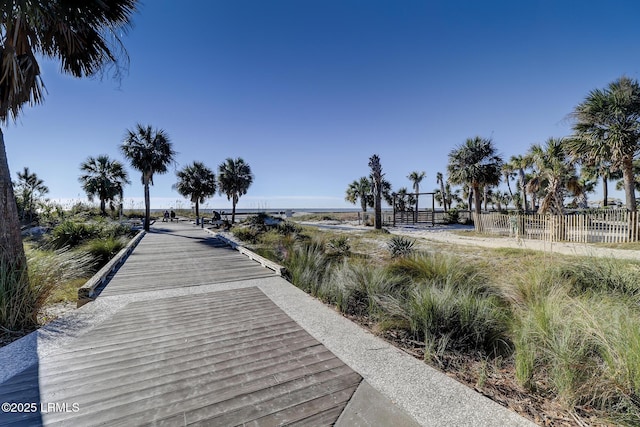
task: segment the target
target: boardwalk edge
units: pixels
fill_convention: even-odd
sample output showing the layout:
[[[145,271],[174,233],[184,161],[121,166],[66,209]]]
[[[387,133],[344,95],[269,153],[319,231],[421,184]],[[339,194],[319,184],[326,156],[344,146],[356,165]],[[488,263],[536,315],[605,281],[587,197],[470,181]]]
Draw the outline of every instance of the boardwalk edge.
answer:
[[[261,256],[241,245],[237,242],[222,234],[218,232],[214,232],[208,229],[204,229],[209,233],[213,235],[217,238],[221,240],[232,248],[236,250],[250,259],[261,264],[263,268],[268,268],[272,270],[279,276],[283,276],[286,272],[286,268],[276,263]]]
[[[109,276],[121,266],[146,233],[146,230],[141,230],[121,251],[104,266],[81,287],[78,290],[78,294],[77,309],[89,302],[93,301],[97,295],[97,291],[107,280]]]

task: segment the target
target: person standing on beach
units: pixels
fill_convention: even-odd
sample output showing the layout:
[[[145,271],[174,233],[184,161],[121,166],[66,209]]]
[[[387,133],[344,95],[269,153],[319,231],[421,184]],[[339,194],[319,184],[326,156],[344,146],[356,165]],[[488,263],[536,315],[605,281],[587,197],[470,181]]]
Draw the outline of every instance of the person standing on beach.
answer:
[[[170,217],[171,217],[171,221],[172,223],[175,218],[176,218],[176,214],[174,210],[171,210]]]

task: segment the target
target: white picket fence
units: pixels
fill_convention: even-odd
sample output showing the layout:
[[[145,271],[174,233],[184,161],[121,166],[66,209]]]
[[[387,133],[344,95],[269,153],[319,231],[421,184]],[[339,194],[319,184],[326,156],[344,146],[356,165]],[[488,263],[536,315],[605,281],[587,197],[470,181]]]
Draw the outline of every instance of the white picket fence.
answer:
[[[634,242],[640,240],[640,235],[638,227],[638,213],[630,212],[620,209],[591,213],[573,213],[560,216],[533,214],[529,215],[490,213],[474,214],[475,230],[480,233],[550,241],[554,242],[559,241],[589,243],[599,242],[612,243]]]

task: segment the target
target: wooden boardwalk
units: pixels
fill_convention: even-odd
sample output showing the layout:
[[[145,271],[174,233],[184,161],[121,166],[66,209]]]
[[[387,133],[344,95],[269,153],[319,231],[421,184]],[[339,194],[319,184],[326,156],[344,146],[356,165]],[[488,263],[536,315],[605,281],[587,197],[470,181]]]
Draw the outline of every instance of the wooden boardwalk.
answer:
[[[201,229],[181,223],[159,223],[145,236],[125,263],[100,295],[107,296],[211,284],[273,276],[273,271],[263,268],[258,264],[251,261]]]
[[[38,363],[0,384],[0,402],[36,402],[40,410],[33,413],[0,413],[0,425],[158,425],[258,426],[285,425],[334,425],[362,378],[290,318],[255,286],[130,302],[108,319],[53,353],[40,358]],[[226,247],[203,231],[186,224],[161,225],[145,237],[98,298],[107,300],[137,293],[269,277],[275,274]]]

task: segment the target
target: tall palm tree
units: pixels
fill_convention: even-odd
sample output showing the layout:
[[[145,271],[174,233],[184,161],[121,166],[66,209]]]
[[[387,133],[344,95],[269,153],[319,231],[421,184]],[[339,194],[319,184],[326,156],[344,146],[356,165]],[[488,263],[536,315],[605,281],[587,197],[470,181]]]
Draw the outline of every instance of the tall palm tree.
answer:
[[[583,209],[587,209],[589,206],[588,195],[595,192],[597,181],[586,175],[580,175],[578,183],[581,189],[579,193],[574,199],[573,203],[579,208]]]
[[[123,141],[120,147],[123,154],[130,162],[132,167],[141,172],[141,180],[144,187],[145,205],[145,221],[144,226],[145,230],[149,231],[150,213],[150,197],[149,186],[153,184],[153,178],[154,174],[162,174],[166,173],[170,164],[174,162],[176,153],[173,149],[172,144],[168,135],[163,129],[153,129],[150,125],[144,126],[138,123],[133,130],[127,130]]]
[[[434,189],[433,192],[435,201],[439,203],[440,206],[443,206],[445,212],[451,209],[454,201],[457,204],[461,203],[462,199],[460,195],[461,190],[457,189],[453,190],[450,183],[446,182],[443,187]]]
[[[527,182],[525,170],[530,166],[530,159],[525,156],[519,155],[511,156],[511,157],[508,163],[508,169],[517,172],[518,178],[518,185],[519,191],[522,195],[522,210],[525,211],[527,210],[527,198],[526,196],[527,192],[526,190]]]
[[[527,154],[531,158],[536,174],[534,178],[530,181],[532,189],[534,185],[544,190],[544,196],[540,203],[538,212],[542,214],[549,212],[556,215],[562,215],[564,212],[564,199],[568,191],[577,196],[581,191],[575,165],[565,149],[564,140],[560,138],[549,138],[544,145],[535,144],[531,146]]]
[[[181,195],[189,198],[191,202],[195,204],[196,218],[196,223],[199,223],[199,204],[204,202],[207,198],[215,195],[217,188],[215,175],[212,170],[205,166],[202,162],[195,161],[190,165],[186,166],[181,170],[176,173],[178,182],[172,186]]]
[[[80,168],[83,173],[78,179],[91,202],[96,196],[100,201],[100,208],[102,215],[106,215],[106,202],[110,202],[110,207],[113,211],[114,207],[113,202],[122,195],[124,185],[130,184],[127,173],[123,164],[116,160],[110,159],[108,155],[100,155],[96,157],[88,157],[86,161],[81,164]]]
[[[415,204],[414,221],[417,221],[418,212],[419,192],[419,184],[424,178],[426,174],[424,171],[418,172],[419,171],[414,171],[409,174],[407,178],[412,181],[412,185],[413,189],[416,194],[415,199]]]
[[[346,191],[345,200],[355,205],[360,200],[360,205],[363,213],[366,213],[367,207],[372,205],[372,200],[371,183],[367,177],[361,177],[360,179],[352,182],[348,187]]]
[[[601,159],[603,161],[586,164],[583,161],[580,170],[580,176],[586,180],[593,181],[600,179],[603,193],[603,201],[602,206],[607,208],[609,195],[608,197],[609,180],[618,180],[622,179],[622,171],[618,170],[612,171],[610,162],[606,159]],[[620,189],[623,190],[624,186]],[[634,171],[634,177],[636,174]]]
[[[436,177],[437,184],[439,184],[440,188],[440,196],[443,202],[444,210],[446,213],[447,211],[447,205],[446,201],[447,199],[447,195],[445,191],[445,185],[443,177],[443,175],[441,172],[437,172]]]
[[[598,162],[604,159],[610,160],[612,169],[622,169],[627,210],[633,212],[637,210],[635,199],[634,184],[633,161],[640,150],[640,84],[635,80],[623,76],[612,82],[604,89],[596,89],[591,91],[582,103],[577,106],[572,114],[574,121],[573,129],[575,133],[574,137],[567,141],[567,149],[572,156],[582,159],[589,163]]]
[[[24,167],[22,172],[17,172],[18,179],[16,185],[16,190],[19,192],[22,203],[22,218],[23,222],[27,219],[26,215],[29,214],[28,221],[31,222],[33,218],[35,199],[48,193],[49,191],[43,180],[38,177],[36,173],[31,173],[28,167]]]
[[[512,200],[513,198],[513,194],[510,183],[511,179],[514,178],[516,172],[513,167],[513,165],[509,163],[511,162],[507,162],[503,164],[502,169],[502,175],[506,182],[508,189],[509,196]]]
[[[253,181],[253,177],[250,166],[241,158],[232,159],[228,157],[225,162],[219,165],[218,172],[219,192],[226,195],[228,199],[232,201],[232,225],[235,221],[236,206],[239,200],[240,196],[246,194],[248,189]]]
[[[137,0],[83,0],[81,7],[75,2],[69,0],[47,1],[29,2],[25,1],[4,3],[0,25],[0,122],[4,124],[18,118],[25,104],[40,104],[44,98],[43,83],[40,76],[39,57],[59,60],[62,72],[77,77],[94,76],[113,64],[117,75],[128,60],[119,36],[130,27],[130,18],[136,10]],[[4,231],[0,235],[0,260],[19,268],[26,266],[14,193],[12,188],[3,134],[0,129],[0,229]]]
[[[375,154],[370,157],[368,165],[370,169],[370,178],[372,185],[372,190],[374,202],[374,229],[382,229],[382,209],[381,205],[382,199],[383,187],[384,173],[382,172],[382,168],[379,156]]]
[[[491,139],[486,139],[476,136],[477,137],[467,139],[465,143],[452,150],[449,154],[449,162],[447,167],[450,183],[462,185],[467,184],[472,188],[476,213],[481,214],[481,189],[487,185],[497,185],[501,177],[502,159],[497,153]]]

